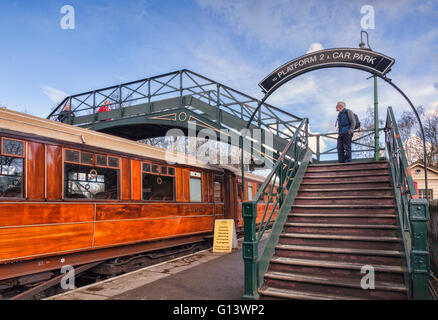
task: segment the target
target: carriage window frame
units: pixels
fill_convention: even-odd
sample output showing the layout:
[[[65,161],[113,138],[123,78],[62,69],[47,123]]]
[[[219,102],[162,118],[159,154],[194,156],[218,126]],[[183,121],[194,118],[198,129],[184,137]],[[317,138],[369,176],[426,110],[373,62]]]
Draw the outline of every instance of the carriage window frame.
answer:
[[[224,189],[224,179],[220,176],[218,176],[216,175],[213,180],[213,201],[216,203],[224,203],[225,194]],[[221,195],[220,196],[220,200],[217,200],[215,192],[215,184],[218,183],[220,184],[220,191]]]
[[[237,200],[241,202],[243,201],[242,196],[242,183],[240,180],[237,184]]]
[[[203,199],[204,194],[203,189],[203,171],[191,170],[189,172],[189,199],[191,203],[202,203],[204,198]],[[192,200],[192,196],[191,183],[192,179],[195,180],[199,180],[200,182],[200,195],[201,193],[200,200],[198,201],[194,201]],[[199,176],[196,175],[200,174],[199,175]]]
[[[264,204],[265,202],[265,195],[263,194],[262,193],[259,199],[259,203],[261,204]],[[259,192],[263,184],[256,183],[256,195]]]
[[[254,189],[253,191],[254,186],[252,182],[248,182],[247,185],[247,201],[252,201],[254,197],[253,194]],[[251,188],[251,193],[250,191]]]
[[[3,137],[1,137],[0,146],[0,155],[5,156],[14,157],[25,158],[25,141],[13,138]],[[8,154],[3,152],[3,150],[4,140],[8,140],[20,142],[23,144],[22,154],[20,155]]]
[[[172,166],[164,165],[160,165],[151,161],[142,161],[141,166],[141,197],[142,201],[149,202],[176,202],[176,167]],[[173,178],[173,199],[171,200],[150,200],[144,199],[143,184],[143,180],[144,174],[167,177]],[[166,174],[162,174],[161,172],[163,172],[163,167],[167,168],[166,169]],[[173,174],[169,174],[169,169],[173,169]],[[148,165],[149,170],[143,170],[145,169],[145,165]],[[156,172],[153,171],[153,167],[154,167],[158,168]]]
[[[25,195],[26,169],[26,142],[23,140],[12,138],[6,137],[2,136],[4,137],[0,137],[0,156],[7,157],[15,158],[19,158],[22,159],[22,174],[21,179],[22,177],[21,188],[21,192],[20,196],[12,197],[0,197],[1,200],[4,201],[21,199],[25,199]],[[8,140],[20,142],[22,143],[22,153],[21,155],[17,155],[5,153],[3,153],[4,140]],[[1,171],[0,174],[1,176]]]
[[[62,176],[63,180],[62,185],[62,199],[68,201],[77,201],[108,202],[115,202],[121,200],[121,157],[103,153],[76,149],[70,148],[63,148],[62,159]],[[96,167],[110,169],[117,171],[117,199],[84,199],[70,198],[66,196],[65,189],[65,163],[72,164],[76,164],[81,166]],[[79,152],[79,161],[71,161],[66,159],[66,155],[67,151]],[[93,164],[82,163],[82,152],[90,154],[93,154]],[[97,156],[106,156],[106,164],[105,166],[97,164]],[[110,157],[118,160],[118,165],[117,167],[109,165],[109,159]]]

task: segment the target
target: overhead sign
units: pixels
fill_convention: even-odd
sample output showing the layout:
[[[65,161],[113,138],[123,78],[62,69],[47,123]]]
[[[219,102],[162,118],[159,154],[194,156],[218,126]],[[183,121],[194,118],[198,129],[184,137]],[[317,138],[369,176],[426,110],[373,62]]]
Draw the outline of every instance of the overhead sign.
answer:
[[[345,48],[339,48],[337,49],[329,49],[313,52],[292,60],[278,68],[261,81],[259,85],[266,94],[273,91],[284,83],[301,74],[318,69],[332,67],[346,67],[360,69],[382,76],[389,72],[395,60],[380,53],[365,49]]]
[[[237,248],[237,239],[234,221],[233,219],[216,219],[215,222],[214,235],[213,252],[218,252],[227,253],[232,252],[232,248]]]

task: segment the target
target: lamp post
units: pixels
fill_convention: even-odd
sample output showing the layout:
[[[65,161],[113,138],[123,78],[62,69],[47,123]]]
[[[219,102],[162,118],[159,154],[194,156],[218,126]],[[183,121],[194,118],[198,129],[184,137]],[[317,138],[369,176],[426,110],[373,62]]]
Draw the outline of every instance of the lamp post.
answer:
[[[374,149],[374,161],[379,161],[380,159],[380,155],[379,134],[379,129],[378,108],[378,97],[377,80],[377,76],[375,75],[373,76],[374,80],[374,142],[375,140]],[[361,43],[359,44],[359,48],[364,49],[372,50],[369,45],[368,38],[368,34],[367,32],[362,30],[361,33]],[[367,37],[367,42],[368,48],[365,48],[365,43],[363,42],[362,35],[364,33],[365,33]]]

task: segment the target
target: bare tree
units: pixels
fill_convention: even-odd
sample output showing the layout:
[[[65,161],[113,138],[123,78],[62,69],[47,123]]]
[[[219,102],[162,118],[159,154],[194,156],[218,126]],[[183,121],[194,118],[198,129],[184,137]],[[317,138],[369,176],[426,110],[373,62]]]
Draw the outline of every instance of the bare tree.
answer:
[[[362,144],[362,146],[358,145],[353,145],[353,150],[360,150],[373,149],[375,141],[374,137],[374,133],[369,131],[374,131],[375,126],[374,119],[374,108],[368,107],[365,118],[361,120],[361,127],[359,132],[355,132],[353,139],[359,138],[358,143]],[[362,158],[374,158],[374,150],[369,151],[364,151],[359,153],[355,152],[355,157]],[[384,124],[382,120],[379,120],[379,127],[383,127]]]
[[[407,112],[406,111],[402,113],[401,117],[397,123],[398,125],[401,137],[405,145],[407,156],[410,162],[420,161],[424,161],[424,153],[421,139],[422,135],[418,123],[417,119],[413,111]],[[417,111],[423,124],[423,126],[426,144],[426,159],[428,163],[433,166],[438,165],[438,106],[430,112],[426,113],[423,107],[419,105]]]

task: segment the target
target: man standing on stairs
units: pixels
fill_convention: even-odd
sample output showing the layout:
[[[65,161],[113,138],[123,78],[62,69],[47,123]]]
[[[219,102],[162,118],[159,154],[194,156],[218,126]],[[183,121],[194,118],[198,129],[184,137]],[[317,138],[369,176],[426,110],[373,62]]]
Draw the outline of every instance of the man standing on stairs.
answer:
[[[347,162],[351,162],[352,158],[351,146],[352,142],[353,133],[356,123],[354,115],[352,111],[345,108],[346,106],[345,102],[339,101],[336,106],[336,109],[338,112],[337,124],[338,128],[337,151],[338,151],[338,161],[341,163]]]

